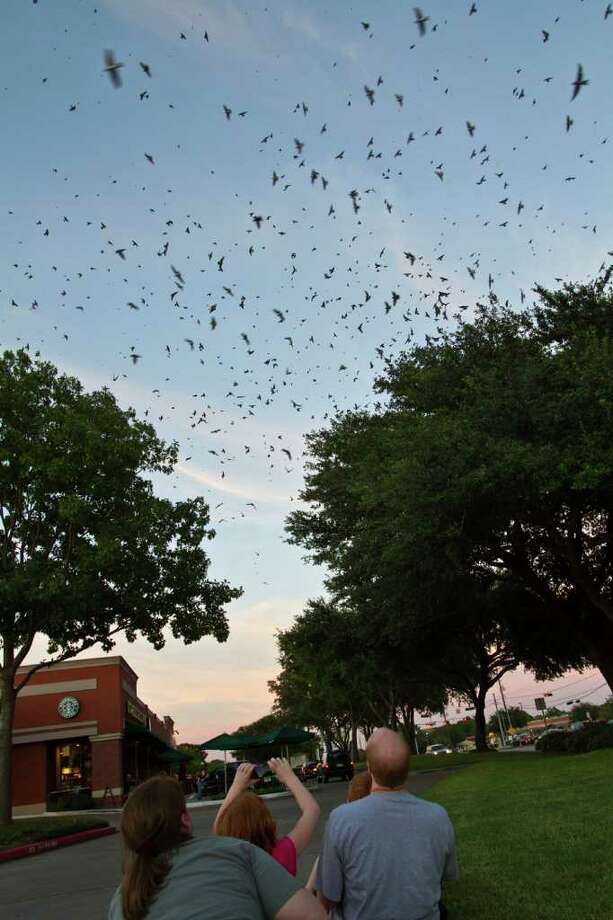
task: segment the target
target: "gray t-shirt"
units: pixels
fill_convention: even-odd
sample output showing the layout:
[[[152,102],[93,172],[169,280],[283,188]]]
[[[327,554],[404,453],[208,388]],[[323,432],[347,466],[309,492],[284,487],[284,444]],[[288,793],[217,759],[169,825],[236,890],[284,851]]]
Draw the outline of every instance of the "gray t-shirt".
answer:
[[[300,888],[295,879],[264,851],[244,841],[232,838],[208,837],[189,840],[173,853],[171,870],[147,913],[147,920],[241,920],[270,920]],[[108,920],[123,920],[120,888],[114,894],[109,910]]]
[[[317,874],[317,888],[327,899],[340,904],[333,916],[351,920],[439,920],[438,903],[441,897],[441,880],[458,878],[453,827],[444,808],[404,792],[373,793],[366,798],[338,807],[331,813],[326,829]]]

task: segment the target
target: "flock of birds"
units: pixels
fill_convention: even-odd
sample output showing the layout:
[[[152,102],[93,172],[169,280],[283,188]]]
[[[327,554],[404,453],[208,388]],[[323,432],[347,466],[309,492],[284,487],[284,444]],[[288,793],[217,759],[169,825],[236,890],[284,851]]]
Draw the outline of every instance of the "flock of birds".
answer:
[[[161,292],[137,276],[147,256],[167,264],[168,302],[176,316],[159,330],[158,349],[171,363],[197,359],[201,368],[188,411],[172,394],[172,371],[153,388],[145,414],[156,424],[182,417],[189,430],[183,440],[183,469],[192,461],[202,468],[215,467],[221,480],[235,459],[264,454],[270,478],[295,471],[300,446],[265,420],[264,412],[279,403],[298,415],[302,431],[316,427],[336,412],[368,397],[373,379],[391,357],[416,340],[437,341],[475,305],[470,285],[481,283],[484,297],[496,298],[498,267],[476,247],[451,264],[445,248],[449,230],[460,231],[452,214],[442,216],[439,240],[426,250],[405,227],[420,215],[403,213],[392,192],[404,181],[401,165],[421,144],[430,153],[448,126],[434,123],[423,131],[404,127],[409,95],[400,86],[388,91],[387,78],[379,74],[366,84],[349,88],[345,106],[356,111],[363,140],[338,140],[333,125],[324,120],[322,100],[299,100],[289,115],[300,125],[290,137],[272,127],[245,153],[246,163],[260,155],[269,161],[269,194],[297,201],[296,208],[281,202],[278,217],[235,195],[239,207],[245,207],[245,235],[228,245],[209,237],[205,219],[189,214],[165,218],[156,251],[145,256],[139,239],[121,240],[121,227],[109,227],[105,219],[88,219],[78,232],[97,229],[104,241],[98,261],[69,276],[56,264],[50,269],[62,277],[57,302],[63,307],[71,302],[70,285],[85,279],[102,262],[115,273],[127,271],[126,285],[133,288],[122,309],[144,316]],[[467,159],[475,190],[483,186],[496,190],[473,217],[483,230],[525,232],[527,249],[535,256],[538,244],[531,226],[543,218],[546,205],[516,193],[495,140],[481,137],[478,119],[469,111],[462,120],[463,140],[456,143],[457,155]],[[135,71],[146,85],[138,91],[138,104],[148,104],[156,78],[156,64],[140,60],[133,68],[110,49],[103,51],[103,74],[115,92],[134,91]],[[559,115],[565,134],[572,132],[581,97],[591,82],[580,62],[568,76],[568,111]],[[400,112],[399,141],[388,148],[368,127],[369,112],[381,104],[390,104],[389,121]],[[127,380],[147,365],[148,352],[138,341],[120,352],[110,385]],[[425,9],[414,7],[414,43],[429,40],[443,26]],[[258,276],[279,259],[281,282],[276,302],[257,290]],[[249,111],[220,99],[218,130],[233,131],[237,118],[249,122]],[[449,182],[450,169],[445,159],[432,158],[426,170],[435,187]],[[8,279],[7,304],[11,310],[43,310],[43,292],[28,303],[11,291]],[[256,502],[248,501],[223,516],[224,501],[213,507],[218,524],[256,511]],[[404,235],[399,250],[377,243],[385,219],[395,220],[395,234]],[[322,223],[342,228],[333,252],[318,244]],[[536,96],[521,83],[522,67],[517,68],[511,98],[537,104]],[[213,32],[195,29],[179,32],[178,41],[215,42]],[[211,372],[225,381],[223,403],[207,394]],[[560,176],[560,183],[577,182],[579,166],[595,163],[594,152],[581,152],[576,172]],[[444,97],[451,93],[438,66],[430,74],[436,90]],[[34,280],[35,265],[15,262],[12,267],[28,280]],[[146,214],[159,224],[161,203],[148,197]],[[159,169],[156,150],[143,150],[144,168]],[[57,230],[41,216],[35,221],[44,239]],[[260,443],[241,443],[256,418]],[[376,33],[368,20],[355,23],[368,40]],[[235,340],[224,352],[215,342],[220,333]],[[73,308],[87,314],[89,297],[78,296]],[[559,17],[541,35],[542,44],[549,44]],[[479,4],[472,2],[465,8],[469,18],[479,16]],[[54,329],[69,343],[70,328],[60,328],[59,319]],[[249,290],[242,279],[251,262],[253,269]],[[519,285],[517,298],[522,305],[530,294]],[[203,260],[194,268],[193,239]],[[175,335],[175,317],[183,322],[184,335]],[[324,197],[313,204],[304,197],[317,191]],[[341,184],[352,174],[361,179],[354,186]],[[587,221],[581,228],[596,235],[598,228]],[[602,9],[605,23],[613,13],[609,3]],[[69,112],[79,113],[79,102],[70,102]],[[299,250],[310,234],[310,251]],[[539,167],[544,171],[553,169],[553,159]],[[71,217],[64,214],[60,224],[71,224]],[[196,285],[205,278],[207,291]],[[368,170],[370,183],[360,181]],[[544,75],[545,87],[554,78]],[[329,137],[334,147],[323,148]]]

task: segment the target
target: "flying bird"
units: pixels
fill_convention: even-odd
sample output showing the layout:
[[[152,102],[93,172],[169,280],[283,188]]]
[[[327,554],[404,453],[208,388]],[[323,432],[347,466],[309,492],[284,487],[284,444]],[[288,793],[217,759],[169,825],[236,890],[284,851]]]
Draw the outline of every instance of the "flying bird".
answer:
[[[150,79],[151,77],[151,73],[150,66],[147,64],[143,62],[139,62],[141,68]]]
[[[119,71],[124,65],[121,63],[116,61],[113,50],[108,49],[104,51],[104,64],[105,62],[104,72],[108,73],[110,79],[112,84],[116,89],[122,86],[122,80]]]
[[[578,63],[576,77],[572,84],[573,88],[573,93],[571,99],[571,101],[575,99],[578,95],[582,87],[589,85],[589,80],[585,79],[582,65]]]
[[[429,20],[430,17],[424,15],[420,8],[414,8],[415,22],[418,27],[420,36],[425,36],[426,32],[426,24]]]

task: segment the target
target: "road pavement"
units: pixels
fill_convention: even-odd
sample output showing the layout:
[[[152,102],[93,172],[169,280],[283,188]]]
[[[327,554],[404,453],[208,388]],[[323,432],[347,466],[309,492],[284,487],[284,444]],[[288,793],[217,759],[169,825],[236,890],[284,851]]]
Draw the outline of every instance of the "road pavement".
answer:
[[[119,834],[70,847],[6,863],[0,866],[0,916],[6,920],[104,920],[111,896],[121,877]],[[320,847],[325,822],[331,810],[345,800],[347,784],[335,781],[317,788],[316,794],[322,811],[322,820],[309,846],[299,860],[298,880],[305,883]],[[296,821],[298,810],[292,798],[280,798],[269,801],[280,836],[288,832]],[[210,835],[217,808],[191,809],[194,836]],[[411,776],[409,790],[419,795],[446,775],[447,771]]]

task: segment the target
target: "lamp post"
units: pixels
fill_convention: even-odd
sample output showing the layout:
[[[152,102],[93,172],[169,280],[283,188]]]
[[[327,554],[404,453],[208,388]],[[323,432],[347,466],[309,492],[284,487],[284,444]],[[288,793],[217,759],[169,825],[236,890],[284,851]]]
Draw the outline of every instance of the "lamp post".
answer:
[[[498,722],[500,732],[501,740],[503,747],[506,747],[506,737],[498,706],[495,694],[493,694],[494,703],[496,708],[496,714]]]

